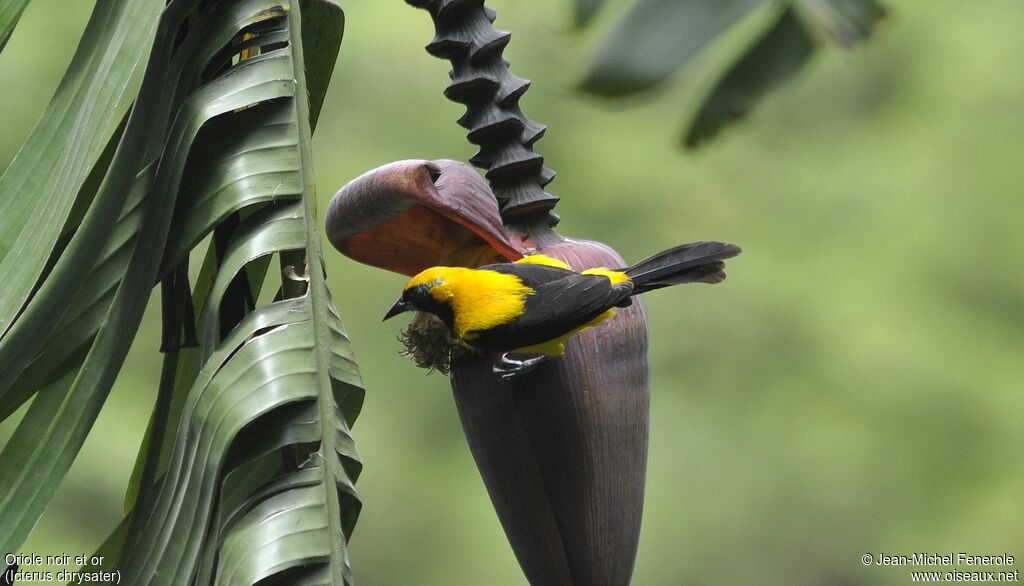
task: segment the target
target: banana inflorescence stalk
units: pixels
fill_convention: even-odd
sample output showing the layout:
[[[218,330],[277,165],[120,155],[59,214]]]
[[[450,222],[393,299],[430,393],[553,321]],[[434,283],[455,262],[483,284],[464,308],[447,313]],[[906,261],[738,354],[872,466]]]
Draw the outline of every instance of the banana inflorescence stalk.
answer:
[[[433,18],[436,36],[425,48],[430,54],[451,61],[451,84],[443,91],[446,97],[467,107],[466,113],[458,121],[459,125],[469,130],[467,139],[481,149],[468,161],[487,171],[486,176],[501,206],[502,215],[508,220],[537,215],[552,209],[560,198],[544,191],[544,187],[553,180],[555,173],[544,165],[544,158],[533,150],[533,146],[544,134],[546,127],[525,117],[518,102],[531,83],[512,74],[503,53],[511,37],[511,33],[494,29],[492,25],[496,15],[494,10],[485,6],[482,0],[406,0],[409,4],[427,10]],[[551,214],[550,223],[557,223],[557,216]]]

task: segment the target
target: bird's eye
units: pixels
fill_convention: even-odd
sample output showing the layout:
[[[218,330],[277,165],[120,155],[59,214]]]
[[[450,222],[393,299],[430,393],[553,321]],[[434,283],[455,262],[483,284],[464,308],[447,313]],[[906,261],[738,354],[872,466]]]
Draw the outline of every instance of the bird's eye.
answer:
[[[430,296],[427,288],[422,286],[418,286],[411,289],[406,292],[406,296],[409,301],[415,303],[421,302],[425,300]]]

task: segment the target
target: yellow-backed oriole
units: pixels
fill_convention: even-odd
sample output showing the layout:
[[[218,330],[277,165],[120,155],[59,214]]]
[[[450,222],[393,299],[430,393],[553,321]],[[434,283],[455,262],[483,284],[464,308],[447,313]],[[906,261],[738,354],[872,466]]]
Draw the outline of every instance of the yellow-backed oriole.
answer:
[[[703,241],[678,246],[656,254],[625,269],[594,268],[576,272],[563,262],[541,254],[527,256],[515,262],[491,264],[475,268],[437,266],[421,271],[408,282],[400,298],[385,315],[385,320],[407,311],[422,311],[437,315],[450,329],[453,337],[473,349],[506,352],[495,371],[507,378],[527,372],[547,358],[565,354],[565,341],[575,333],[598,324],[614,315],[615,307],[629,307],[632,296],[668,286],[687,283],[719,283],[725,278],[723,261],[741,253],[740,247],[719,242]],[[523,360],[514,360],[508,354],[537,355]]]

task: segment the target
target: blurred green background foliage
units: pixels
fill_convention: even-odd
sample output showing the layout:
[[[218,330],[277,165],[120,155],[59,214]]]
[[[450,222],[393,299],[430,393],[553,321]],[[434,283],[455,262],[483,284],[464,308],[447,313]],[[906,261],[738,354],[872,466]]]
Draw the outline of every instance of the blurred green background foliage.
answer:
[[[681,109],[695,106],[693,89],[708,81],[687,68],[667,88],[623,102],[584,97],[575,91],[597,42],[629,5],[614,1],[587,31],[573,32],[570,3],[494,1],[498,28],[514,31],[507,53],[516,74],[535,81],[522,103],[528,115],[550,127],[537,149],[560,175],[548,190],[561,196],[562,234],[608,242],[630,261],[684,241],[713,237],[744,246],[724,286],[674,289],[649,296],[653,387],[647,500],[635,584],[729,583],[848,584],[906,583],[909,568],[862,567],[862,553],[964,552],[1023,554],[1024,343],[1024,164],[1024,77],[1015,69],[1024,59],[1020,33],[1024,3],[1008,0],[974,2],[889,0],[892,13],[874,40],[852,52],[825,51],[796,81],[765,100],[745,122],[693,154],[677,150]],[[363,584],[520,584],[524,582],[467,450],[445,377],[422,372],[398,355],[400,323],[379,323],[405,279],[355,263],[328,249],[328,281],[353,341],[369,393],[354,432],[366,467],[358,485],[365,505],[350,548],[357,579]],[[455,123],[463,109],[441,97],[449,66],[421,50],[434,34],[428,16],[399,2],[345,2],[348,31],[314,141],[321,212],[336,189],[370,168],[402,158],[467,158],[474,152]],[[124,491],[159,378],[159,312],[153,303],[128,364],[78,461],[22,551],[36,554],[91,553],[121,518]],[[33,0],[0,59],[3,122],[0,126],[0,169],[6,167],[38,118],[70,59],[93,2]],[[17,418],[0,425],[0,441],[9,435]]]

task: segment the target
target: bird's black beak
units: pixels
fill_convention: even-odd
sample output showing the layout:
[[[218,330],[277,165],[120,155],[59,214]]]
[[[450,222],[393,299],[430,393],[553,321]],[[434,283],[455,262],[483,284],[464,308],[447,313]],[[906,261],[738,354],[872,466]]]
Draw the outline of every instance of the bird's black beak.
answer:
[[[400,298],[389,310],[384,317],[382,321],[385,321],[395,316],[405,312],[414,310],[415,308],[412,304]]]

